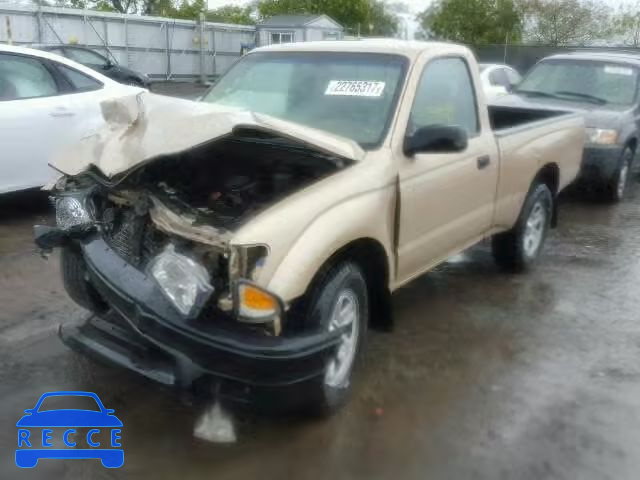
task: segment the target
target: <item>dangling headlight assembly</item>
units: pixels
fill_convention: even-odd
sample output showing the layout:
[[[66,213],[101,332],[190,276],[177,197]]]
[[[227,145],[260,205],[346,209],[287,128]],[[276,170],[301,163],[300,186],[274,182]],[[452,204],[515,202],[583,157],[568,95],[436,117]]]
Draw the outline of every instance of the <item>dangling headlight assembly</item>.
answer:
[[[87,198],[83,196],[62,195],[55,198],[56,218],[56,222],[58,227],[63,230],[68,230],[74,228],[85,226],[89,226],[93,223],[93,219],[87,207]]]
[[[176,252],[173,245],[169,244],[164,250],[151,261],[149,268],[150,273],[160,287],[163,293],[180,313],[187,317],[196,317],[214,289],[210,283],[210,275],[204,267],[191,258]]]

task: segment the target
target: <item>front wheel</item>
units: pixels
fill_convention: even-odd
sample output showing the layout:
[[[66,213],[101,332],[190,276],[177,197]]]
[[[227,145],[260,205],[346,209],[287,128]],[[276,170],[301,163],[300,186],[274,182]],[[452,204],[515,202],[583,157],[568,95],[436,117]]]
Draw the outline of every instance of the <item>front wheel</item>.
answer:
[[[553,195],[546,185],[541,183],[534,186],[530,191],[525,201],[519,218],[515,226],[509,231],[495,235],[492,239],[492,250],[495,261],[502,269],[514,272],[522,271],[529,267],[538,257],[541,251],[550,226],[553,209]]]
[[[80,253],[68,246],[62,248],[61,253],[61,268],[63,284],[70,298],[78,304],[94,313],[100,313],[106,311],[106,306],[104,302],[88,280],[86,265]]]
[[[352,375],[364,344],[369,317],[369,302],[365,277],[358,265],[348,261],[340,263],[329,269],[312,291],[307,320],[312,328],[331,332],[337,330],[343,331],[333,354],[327,361],[324,374],[312,380],[308,390],[309,397],[306,402],[313,413],[330,414],[337,410],[346,400],[350,391]]]
[[[627,187],[634,155],[633,150],[627,147],[622,154],[616,171],[613,177],[605,187],[604,196],[604,200],[609,202],[616,203],[620,202],[624,197]]]

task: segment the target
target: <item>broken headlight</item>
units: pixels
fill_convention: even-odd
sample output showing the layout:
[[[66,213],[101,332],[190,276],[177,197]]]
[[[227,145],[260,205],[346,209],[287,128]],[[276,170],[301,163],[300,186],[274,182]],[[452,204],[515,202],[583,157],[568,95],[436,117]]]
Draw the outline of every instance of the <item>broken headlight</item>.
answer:
[[[93,223],[92,217],[86,206],[84,197],[79,197],[64,195],[56,198],[55,204],[56,208],[56,220],[57,226],[63,230],[67,230],[76,227],[83,226],[87,226]]]
[[[173,304],[177,310],[185,316],[192,317],[197,315],[213,291],[208,273],[205,267],[188,257],[176,252],[174,246],[170,244],[152,260],[149,269],[151,274],[160,287],[162,292]]]

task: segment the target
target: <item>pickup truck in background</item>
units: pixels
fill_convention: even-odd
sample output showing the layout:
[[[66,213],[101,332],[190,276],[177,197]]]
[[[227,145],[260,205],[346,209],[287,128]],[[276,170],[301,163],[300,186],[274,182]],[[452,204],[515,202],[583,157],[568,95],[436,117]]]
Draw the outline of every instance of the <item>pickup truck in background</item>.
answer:
[[[490,236],[497,265],[512,272],[528,268],[539,255],[549,228],[555,224],[557,194],[575,179],[580,167],[585,127],[581,115],[530,108],[487,108],[480,88],[478,65],[468,48],[451,44],[368,40],[299,43],[258,48],[242,58],[199,103],[164,99],[149,93],[102,103],[107,127],[60,158],[55,167],[66,174],[54,186],[57,227],[35,226],[37,244],[45,250],[60,245],[65,290],[78,303],[94,313],[83,326],[62,328],[61,337],[71,347],[133,370],[165,384],[186,386],[215,381],[220,394],[286,386],[297,392],[282,396],[322,412],[332,412],[345,401],[368,327],[390,321],[390,293],[459,252]]]
[[[547,57],[537,63],[511,95],[501,97],[492,101],[492,105],[523,108],[535,107],[576,112],[585,116],[587,135],[580,178],[581,183],[596,187],[597,192],[604,201],[617,202],[623,198],[636,155],[640,130],[640,98],[638,94],[640,73],[640,55],[620,52],[576,52]]]

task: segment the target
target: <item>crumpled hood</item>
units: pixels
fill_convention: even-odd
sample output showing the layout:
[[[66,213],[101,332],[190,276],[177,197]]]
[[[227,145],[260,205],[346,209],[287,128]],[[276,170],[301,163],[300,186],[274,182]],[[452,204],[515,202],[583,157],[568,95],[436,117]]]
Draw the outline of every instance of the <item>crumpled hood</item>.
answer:
[[[51,166],[68,175],[77,175],[93,164],[108,178],[155,158],[184,151],[230,134],[236,129],[253,129],[297,141],[314,149],[333,155],[358,161],[364,159],[365,153],[356,142],[333,134],[269,116],[206,103],[199,103],[142,92],[136,95],[106,100],[101,103],[102,114],[106,123],[98,131],[83,138],[80,142],[60,155]]]

